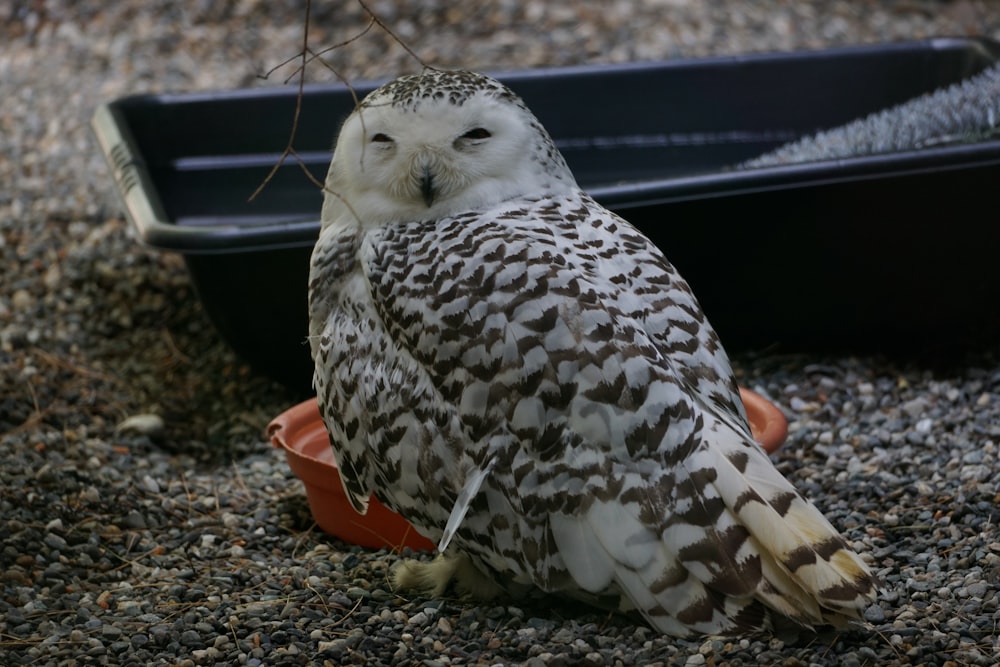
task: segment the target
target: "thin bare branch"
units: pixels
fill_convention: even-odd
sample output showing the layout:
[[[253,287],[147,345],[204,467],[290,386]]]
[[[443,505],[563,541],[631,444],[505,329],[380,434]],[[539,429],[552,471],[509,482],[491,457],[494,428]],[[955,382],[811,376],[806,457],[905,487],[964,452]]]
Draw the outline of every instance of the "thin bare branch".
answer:
[[[278,160],[261,183],[249,197],[249,201],[253,201],[271,180],[280,168],[291,151],[297,131],[304,94],[305,76],[305,68],[309,51],[308,45],[311,8],[311,0],[306,0],[305,17],[303,31],[303,38],[302,49],[299,55],[303,61],[300,67],[299,87],[289,138],[285,148]]]
[[[357,0],[358,4],[371,16],[374,22],[384,31],[412,57],[420,63],[424,68],[435,69],[427,63],[421,58],[392,30],[370,9],[364,0]]]
[[[334,51],[348,46],[367,35],[376,25],[425,68],[433,69],[369,8],[365,0],[356,0],[369,17],[369,23],[356,34],[334,45],[315,51],[309,46],[309,33],[311,22],[311,0],[306,0],[301,51],[295,55],[283,61],[260,76],[266,79],[279,69],[297,60],[299,64],[285,80],[287,84],[298,76],[298,92],[288,140],[284,148],[272,167],[262,181],[249,197],[249,201],[255,200],[283,166],[289,157],[293,157],[311,182],[328,193],[339,198],[351,212],[357,217],[350,205],[338,194],[327,190],[322,182],[313,175],[294,148],[303,104],[306,69],[313,61],[318,61],[349,89],[356,107],[361,104],[357,93],[346,76],[336,69],[324,56]]]

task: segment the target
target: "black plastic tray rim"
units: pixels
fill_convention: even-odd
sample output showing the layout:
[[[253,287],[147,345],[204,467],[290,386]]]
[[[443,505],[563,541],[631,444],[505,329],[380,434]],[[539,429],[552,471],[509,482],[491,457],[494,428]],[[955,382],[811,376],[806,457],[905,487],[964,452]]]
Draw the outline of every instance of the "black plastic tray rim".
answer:
[[[206,103],[224,99],[254,99],[268,97],[286,97],[297,94],[297,88],[277,87],[214,92],[128,96],[101,106],[95,112],[92,125],[100,147],[113,167],[124,205],[142,243],[155,248],[189,254],[221,254],[265,251],[313,246],[320,224],[316,217],[300,217],[276,224],[245,226],[238,225],[180,226],[168,219],[135,140],[128,131],[123,112],[128,105],[155,99],[159,104]],[[703,198],[726,197],[781,188],[792,188],[934,171],[980,167],[1000,164],[1000,139],[967,145],[945,146],[914,151],[702,174],[592,188],[587,191],[604,205],[622,213],[631,208]],[[514,85],[520,80],[555,76],[566,78],[621,72],[658,71],[679,68],[717,67],[721,64],[763,63],[788,57],[786,52],[592,66],[588,65],[494,73],[495,77]],[[967,38],[940,38],[872,45],[839,47],[795,53],[804,60],[834,58],[924,47],[937,51],[971,43]],[[986,55],[997,57],[1000,46],[985,39],[971,42]],[[348,89],[340,84],[312,84],[304,87],[304,93]],[[353,86],[360,98],[383,81],[366,81]]]

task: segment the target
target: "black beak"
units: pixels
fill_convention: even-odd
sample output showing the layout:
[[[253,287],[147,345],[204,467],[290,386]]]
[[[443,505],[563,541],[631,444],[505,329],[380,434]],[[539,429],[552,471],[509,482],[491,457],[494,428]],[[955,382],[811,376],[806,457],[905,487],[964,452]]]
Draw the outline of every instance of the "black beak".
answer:
[[[420,187],[423,200],[429,209],[434,202],[436,194],[434,185],[433,175],[429,167],[425,167],[422,173],[420,181]]]

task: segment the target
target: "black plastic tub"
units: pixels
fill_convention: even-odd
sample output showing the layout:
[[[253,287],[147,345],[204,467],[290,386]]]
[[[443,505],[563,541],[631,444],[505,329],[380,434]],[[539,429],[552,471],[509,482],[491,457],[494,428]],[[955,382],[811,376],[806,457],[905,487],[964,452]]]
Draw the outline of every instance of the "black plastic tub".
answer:
[[[742,170],[731,167],[795,138],[839,125],[972,76],[998,60],[1000,45],[986,39],[937,39],[924,41],[808,52],[515,72],[498,76],[522,96],[559,144],[583,188],[645,231],[688,279],[729,349],[776,347],[782,350],[944,354],[995,342],[1000,332],[1000,234],[995,204],[1000,178],[1000,140],[901,153]],[[291,159],[254,201],[248,201],[285,147],[296,102],[296,87],[199,94],[126,97],[97,109],[92,123],[140,240],[153,247],[183,253],[201,299],[222,336],[255,368],[295,387],[308,388],[312,369],[305,343],[307,260],[317,234],[321,194]],[[345,86],[307,87],[295,147],[316,179],[324,177],[335,135],[355,101]],[[377,84],[361,84],[355,88],[361,96]]]

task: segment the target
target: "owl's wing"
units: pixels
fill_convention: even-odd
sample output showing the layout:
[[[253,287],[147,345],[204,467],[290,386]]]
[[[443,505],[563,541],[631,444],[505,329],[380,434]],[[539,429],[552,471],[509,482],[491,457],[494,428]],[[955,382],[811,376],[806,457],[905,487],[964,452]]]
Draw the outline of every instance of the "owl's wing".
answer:
[[[526,201],[524,206],[501,206],[493,212],[391,227],[372,246],[369,279],[380,285],[377,301],[390,298],[396,308],[412,295],[417,312],[427,306],[453,318],[437,326],[454,327],[456,314],[475,319],[475,312],[464,313],[459,305],[480,297],[477,308],[495,311],[509,294],[519,305],[528,295],[517,291],[537,274],[550,270],[543,278],[546,286],[554,280],[556,289],[547,299],[572,298],[566,290],[559,292],[559,280],[571,281],[569,291],[585,284],[600,309],[615,310],[615,316],[639,327],[651,344],[668,353],[674,371],[687,386],[706,401],[746,422],[746,415],[728,356],[687,283],[649,240],[625,220],[605,209],[583,192],[574,197]],[[449,354],[432,349],[435,334],[420,331],[421,342],[439,362]],[[509,283],[495,290],[501,269],[511,275]],[[406,266],[415,250],[421,251],[424,262]],[[419,276],[413,286],[404,284],[407,276]],[[510,312],[512,322],[524,314]],[[383,311],[391,322],[394,313]],[[481,248],[492,249],[477,256]],[[400,310],[401,317],[414,317]],[[523,268],[523,275],[512,275]]]
[[[716,405],[725,413],[737,414],[746,422],[746,415],[728,356],[689,285],[652,242],[627,221],[605,209],[584,193],[566,220],[556,225],[563,231],[558,237],[562,251],[578,256],[588,269],[593,257],[599,259],[603,276],[619,289],[608,298],[629,319],[639,323],[651,342],[660,349],[668,350],[673,367],[691,389],[708,403]],[[582,220],[589,224],[578,224]]]
[[[613,215],[583,199],[523,201],[483,214],[388,226],[372,233],[360,252],[376,313],[389,339],[424,371],[441,404],[454,407],[464,457],[497,462],[481,492],[492,512],[470,513],[468,529],[478,537],[462,542],[489,562],[542,561],[552,571],[536,573],[535,582],[556,581],[560,567],[584,590],[597,593],[617,584],[655,626],[677,635],[692,627],[704,632],[760,625],[759,601],[807,624],[855,615],[873,588],[866,569],[824,518],[785,481],[751,439],[722,348],[697,349],[714,337],[685,284],[644,238]]]
[[[475,496],[492,465],[488,442],[474,459],[459,444],[466,439],[456,406],[443,399],[424,368],[390,340],[369,311],[349,301],[350,311],[334,310],[312,342],[315,362],[314,383],[321,415],[328,431],[342,486],[354,510],[364,515],[373,492],[417,526],[424,535],[435,540],[442,533],[450,509],[455,510],[451,530],[462,520],[470,499]]]

